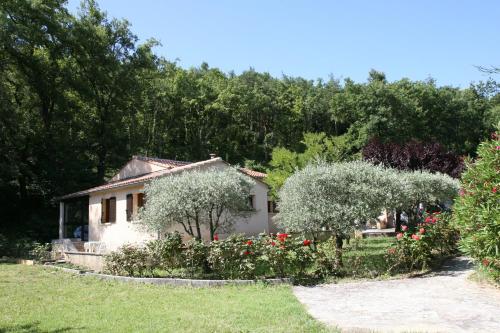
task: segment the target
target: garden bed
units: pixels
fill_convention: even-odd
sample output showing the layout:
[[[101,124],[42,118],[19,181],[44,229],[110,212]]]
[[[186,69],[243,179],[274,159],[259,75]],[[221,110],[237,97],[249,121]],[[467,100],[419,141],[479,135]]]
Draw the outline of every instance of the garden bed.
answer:
[[[250,279],[242,280],[225,280],[193,279],[171,278],[139,277],[121,276],[91,272],[76,268],[71,268],[55,265],[44,265],[44,267],[48,267],[74,274],[86,276],[91,276],[105,280],[112,280],[124,282],[140,283],[160,285],[182,286],[199,287],[208,287],[228,285],[247,285],[259,283],[272,284],[270,285],[285,284],[290,284],[293,282],[288,278],[283,278],[248,280]]]

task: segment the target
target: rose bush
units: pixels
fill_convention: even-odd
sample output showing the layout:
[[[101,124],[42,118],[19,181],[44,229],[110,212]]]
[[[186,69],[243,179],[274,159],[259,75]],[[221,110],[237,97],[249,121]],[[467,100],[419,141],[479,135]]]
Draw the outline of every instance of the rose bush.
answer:
[[[449,255],[455,252],[459,235],[457,230],[450,224],[450,214],[438,212],[426,212],[419,223],[415,227],[411,228],[404,226],[401,232],[396,234],[397,241],[395,246],[389,249],[386,256],[389,263],[389,273],[405,272],[417,269],[425,269],[429,267],[433,259]]]

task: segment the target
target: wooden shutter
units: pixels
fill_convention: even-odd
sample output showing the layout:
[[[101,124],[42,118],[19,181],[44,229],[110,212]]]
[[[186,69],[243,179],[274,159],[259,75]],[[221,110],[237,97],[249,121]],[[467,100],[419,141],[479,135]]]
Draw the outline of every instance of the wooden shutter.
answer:
[[[106,221],[106,201],[105,199],[101,199],[101,223],[105,223]]]
[[[108,198],[109,206],[109,211],[108,218],[108,222],[116,222],[116,199],[117,198],[113,197],[109,199]]]
[[[144,193],[138,193],[137,196],[137,207],[139,208],[143,206],[144,204]]]
[[[127,194],[126,199],[126,207],[127,221],[131,221],[132,220],[133,212],[133,194]]]

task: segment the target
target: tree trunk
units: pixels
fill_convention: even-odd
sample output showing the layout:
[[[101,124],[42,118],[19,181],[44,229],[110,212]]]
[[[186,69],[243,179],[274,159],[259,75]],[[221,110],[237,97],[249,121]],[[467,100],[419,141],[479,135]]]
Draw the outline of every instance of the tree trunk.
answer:
[[[396,210],[395,225],[395,232],[401,232],[401,214],[402,214],[401,210]]]
[[[343,240],[343,236],[338,234],[335,236],[336,254],[336,263],[338,267],[341,267],[343,265],[342,260],[342,256]]]

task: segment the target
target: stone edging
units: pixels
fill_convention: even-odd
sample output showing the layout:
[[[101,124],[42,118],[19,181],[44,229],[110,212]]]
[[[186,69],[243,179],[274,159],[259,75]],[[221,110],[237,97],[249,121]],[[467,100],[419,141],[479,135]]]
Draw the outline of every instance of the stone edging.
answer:
[[[143,278],[111,275],[98,273],[88,272],[81,270],[62,267],[58,267],[54,265],[44,265],[44,267],[50,267],[70,273],[88,276],[92,276],[104,280],[112,280],[131,283],[141,283],[159,285],[184,286],[195,287],[209,287],[229,285],[249,285],[261,282],[273,285],[284,284],[291,284],[291,279],[288,278],[278,279],[246,280],[208,280],[192,279],[170,278]]]

